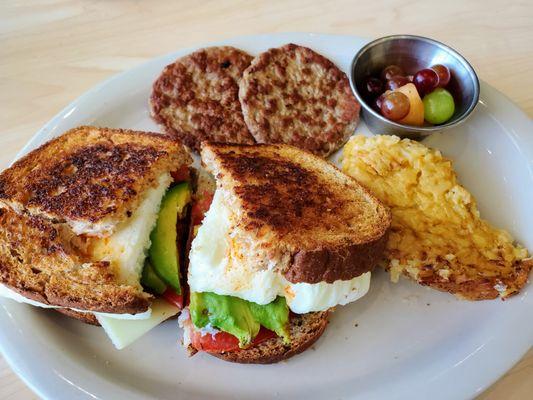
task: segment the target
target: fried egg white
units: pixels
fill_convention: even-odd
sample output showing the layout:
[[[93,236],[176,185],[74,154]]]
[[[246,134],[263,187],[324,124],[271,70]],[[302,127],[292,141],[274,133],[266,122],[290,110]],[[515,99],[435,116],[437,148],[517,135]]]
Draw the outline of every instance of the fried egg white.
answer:
[[[170,173],[164,173],[158,178],[158,186],[148,189],[143,200],[130,218],[118,227],[115,233],[109,237],[99,239],[94,243],[93,258],[97,260],[103,260],[111,262],[117,274],[118,280],[122,283],[134,286],[140,285],[140,278],[148,250],[151,244],[150,234],[156,223],[161,201],[172,180]]]

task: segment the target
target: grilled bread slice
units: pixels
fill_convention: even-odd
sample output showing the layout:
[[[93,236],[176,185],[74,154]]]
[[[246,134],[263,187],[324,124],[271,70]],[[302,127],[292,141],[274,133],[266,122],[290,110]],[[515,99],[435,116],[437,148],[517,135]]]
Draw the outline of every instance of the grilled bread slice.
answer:
[[[100,324],[94,314],[89,312],[81,312],[66,308],[59,308],[55,310],[62,314],[90,325],[99,326],[100,326]]]
[[[190,158],[181,144],[177,141],[160,134],[117,129],[83,126],[71,130],[59,137],[43,145],[16,162],[0,175],[0,202],[16,210],[50,219],[55,222],[65,223],[77,234],[105,236],[113,232],[118,224],[126,220],[138,206],[147,188],[157,186],[160,175],[190,162]]]
[[[139,279],[149,241],[149,234],[155,222],[160,201],[171,182],[170,172],[190,164],[191,159],[182,145],[169,137],[153,133],[93,127],[78,127],[43,145],[18,161],[0,175],[0,284],[27,298],[48,306],[95,312],[136,314],[147,311],[151,296],[143,292]]]
[[[454,294],[461,299],[477,300],[505,298],[519,292],[526,284],[533,262],[526,249],[516,244],[510,234],[503,230],[495,228],[481,218],[474,197],[459,183],[451,162],[438,151],[411,140],[386,135],[369,137],[353,136],[344,148],[343,169],[366,186],[392,210],[392,221],[391,232],[386,251],[388,260],[386,266],[395,282],[401,273],[423,285]]]
[[[275,264],[273,270],[282,274],[291,283],[332,283],[338,280],[349,280],[369,271],[381,260],[391,219],[389,210],[355,180],[345,175],[334,166],[323,159],[308,152],[285,144],[267,145],[254,145],[204,144],[202,151],[202,161],[217,180],[217,191],[221,191],[225,204],[233,213],[233,239],[239,246],[237,256],[246,267],[259,270]]]

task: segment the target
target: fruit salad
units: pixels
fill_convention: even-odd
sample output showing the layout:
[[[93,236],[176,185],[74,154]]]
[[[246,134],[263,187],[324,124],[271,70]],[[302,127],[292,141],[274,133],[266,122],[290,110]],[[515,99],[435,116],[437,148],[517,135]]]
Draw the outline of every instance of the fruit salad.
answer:
[[[429,125],[438,125],[447,122],[453,115],[455,111],[455,103],[452,95],[446,88],[451,80],[451,72],[447,66],[439,64],[418,71],[413,75],[408,75],[399,65],[388,65],[381,72],[379,77],[373,76],[368,77],[364,83],[364,95],[369,104],[386,118],[397,123],[416,126]]]

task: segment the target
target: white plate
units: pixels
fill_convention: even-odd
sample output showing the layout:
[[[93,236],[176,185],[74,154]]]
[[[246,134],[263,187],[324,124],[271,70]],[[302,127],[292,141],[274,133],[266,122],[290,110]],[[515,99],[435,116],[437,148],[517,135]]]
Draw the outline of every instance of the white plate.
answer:
[[[334,313],[329,328],[312,349],[286,362],[268,366],[252,366],[231,364],[203,354],[188,358],[178,343],[181,334],[175,320],[167,322],[124,351],[116,351],[101,329],[85,325],[54,313],[7,301],[1,302],[0,347],[9,363],[34,391],[46,399],[149,398],[167,399],[242,398],[301,398],[305,399],[370,398],[450,399],[471,397],[482,391],[513,365],[528,349],[533,341],[532,299],[530,287],[508,301],[465,302],[404,280],[397,284],[390,283],[385,272],[374,273],[370,293],[361,300]],[[476,196],[483,216],[499,226],[507,229],[527,247],[533,250],[533,214],[530,209],[533,196],[533,141],[531,121],[506,98],[486,84],[482,84],[481,102],[468,122],[456,130],[428,138],[427,142],[453,159],[461,180]],[[158,129],[149,117],[147,104],[152,82],[165,65],[194,49],[186,49],[149,62],[106,81],[76,100],[41,129],[25,148],[25,152],[70,128],[83,124],[151,130]],[[224,42],[255,54],[268,48],[292,42],[308,46],[327,56],[346,71],[353,54],[366,42],[356,37],[301,34],[281,34],[244,37]],[[367,133],[366,127],[360,125],[356,131]]]

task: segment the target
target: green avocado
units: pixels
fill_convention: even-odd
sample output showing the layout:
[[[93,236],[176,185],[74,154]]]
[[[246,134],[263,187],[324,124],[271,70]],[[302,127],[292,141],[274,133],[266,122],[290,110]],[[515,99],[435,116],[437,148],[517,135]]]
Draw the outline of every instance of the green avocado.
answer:
[[[274,301],[266,305],[261,305],[251,302],[247,302],[254,317],[261,325],[270,330],[275,332],[276,334],[284,339],[285,344],[290,344],[289,327],[289,311],[284,297],[278,296]]]
[[[149,262],[147,261],[143,269],[141,278],[141,282],[142,286],[149,289],[155,293],[160,295],[164,293],[167,287],[164,281],[158,276]]]
[[[209,292],[192,292],[190,298],[190,313],[193,324],[198,328],[202,328],[209,324],[238,338],[241,349],[251,343],[258,333],[261,325],[271,330],[283,338],[285,343],[290,343],[288,327],[289,313],[285,298],[281,297],[266,305],[261,305],[232,296],[220,295]]]
[[[175,290],[177,294],[181,294],[181,288],[179,276],[179,255],[177,249],[177,231],[176,227],[178,215],[181,215],[190,200],[190,188],[188,182],[183,182],[172,187],[167,191],[162,200],[161,205],[156,224],[150,235],[151,242],[151,246],[149,250],[149,260],[154,270],[157,274],[164,282]]]

